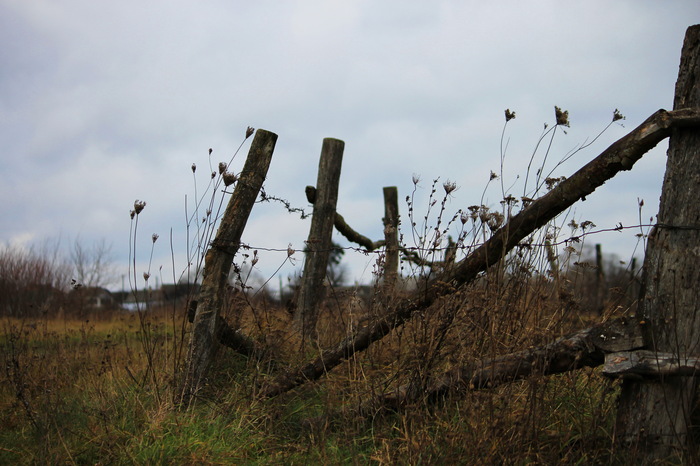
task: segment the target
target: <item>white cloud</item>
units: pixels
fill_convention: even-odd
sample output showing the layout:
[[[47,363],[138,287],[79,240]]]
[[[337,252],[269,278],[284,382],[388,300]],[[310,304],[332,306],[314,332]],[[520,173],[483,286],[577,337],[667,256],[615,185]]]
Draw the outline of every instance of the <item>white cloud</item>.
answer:
[[[10,199],[0,225],[0,239],[49,237],[58,235],[106,237],[123,263],[128,254],[129,209],[136,198],[149,202],[142,218],[143,243],[138,251],[149,251],[151,232],[161,234],[159,263],[169,264],[169,246],[163,241],[172,227],[179,245],[183,243],[184,195],[193,200],[192,161],[206,179],[208,147],[214,148],[212,164],[230,158],[248,125],[268,129],[280,135],[266,185],[268,192],[305,208],[304,185],[314,184],[322,138],[335,137],[347,142],[338,208],[353,226],[369,236],[381,235],[382,186],[398,185],[401,204],[412,188],[411,174],[422,175],[423,197],[433,178],[451,179],[461,187],[449,206],[454,210],[478,203],[491,170],[498,170],[504,108],[514,109],[518,116],[508,127],[509,144],[505,168],[509,183],[522,174],[545,121],[552,123],[554,104],[570,110],[572,129],[554,142],[551,162],[604,127],[616,106],[628,117],[625,130],[614,127],[596,144],[558,171],[566,176],[657,109],[671,106],[683,35],[696,8],[694,2],[677,2],[671,7],[650,2],[590,2],[575,5],[556,2],[444,2],[408,5],[403,2],[261,2],[249,3],[130,2],[110,3],[77,1],[0,2],[0,38],[6,46],[0,53],[0,139],[4,149],[0,165],[7,178],[0,188],[3,199]],[[657,153],[648,155],[634,171],[610,182],[575,210],[602,226],[636,221],[636,197],[644,197],[648,208],[655,211],[665,159]],[[284,248],[291,242],[301,250],[307,224],[276,205],[256,206],[245,234],[261,247]],[[367,257],[348,253],[346,261],[366,280]],[[600,235],[600,240],[628,250],[629,241]],[[498,203],[500,188],[488,191],[487,202]],[[271,271],[284,257],[271,252]],[[246,145],[235,161],[240,170],[247,151]],[[260,261],[262,274],[272,272]]]

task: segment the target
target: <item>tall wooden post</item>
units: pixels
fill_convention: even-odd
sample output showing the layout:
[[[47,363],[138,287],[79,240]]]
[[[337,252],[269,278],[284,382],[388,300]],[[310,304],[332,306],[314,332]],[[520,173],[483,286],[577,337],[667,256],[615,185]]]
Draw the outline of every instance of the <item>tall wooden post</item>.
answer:
[[[224,302],[224,294],[233,259],[240,246],[240,240],[249,216],[267,174],[277,139],[277,134],[259,129],[256,133],[244,166],[221,221],[215,238],[206,254],[202,282],[198,296],[188,357],[186,377],[183,388],[182,401],[185,405],[200,387],[218,346],[217,337],[219,314]]]
[[[653,351],[673,353],[680,358],[700,355],[700,227],[700,132],[695,128],[674,128],[671,134],[666,168],[657,224],[649,238],[644,265],[644,286],[637,314],[644,333],[644,344]],[[625,380],[622,387],[617,421],[617,437],[632,453],[639,452],[645,461],[651,462],[657,459],[673,460],[671,455],[684,452],[690,439],[689,430],[699,378],[676,376],[647,381]],[[675,92],[674,109],[700,109],[700,24],[687,29]]]
[[[596,300],[596,312],[600,315],[602,315],[605,307],[605,301],[607,297],[607,291],[605,278],[602,248],[601,244],[595,244],[596,260]]]
[[[326,137],[323,142],[318,171],[313,213],[309,235],[306,244],[306,257],[295,317],[295,323],[305,340],[315,337],[315,333],[318,314],[318,308],[324,297],[324,287],[323,283],[326,276],[330,250],[332,246],[332,235],[335,218],[339,184],[344,146],[344,142],[340,140]]]
[[[384,187],[383,190],[385,211],[383,220],[384,226],[385,248],[384,275],[384,292],[388,297],[394,290],[398,276],[399,254],[398,227],[399,222],[398,205],[398,192],[397,187]]]

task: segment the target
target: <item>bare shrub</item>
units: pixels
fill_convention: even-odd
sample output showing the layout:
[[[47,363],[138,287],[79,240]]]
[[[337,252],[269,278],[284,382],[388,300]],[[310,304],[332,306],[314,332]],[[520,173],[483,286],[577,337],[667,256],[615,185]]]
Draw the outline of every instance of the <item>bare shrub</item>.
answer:
[[[57,244],[45,243],[43,247],[37,249],[33,247],[28,249],[13,245],[6,245],[0,249],[0,315],[12,317],[37,317],[42,315],[58,313],[63,304],[70,278],[70,267],[59,257]]]

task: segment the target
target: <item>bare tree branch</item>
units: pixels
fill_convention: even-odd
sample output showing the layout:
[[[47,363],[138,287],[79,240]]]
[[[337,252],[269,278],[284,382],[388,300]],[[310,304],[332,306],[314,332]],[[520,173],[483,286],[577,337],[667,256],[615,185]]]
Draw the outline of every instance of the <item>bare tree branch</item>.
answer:
[[[351,228],[347,223],[342,215],[336,212],[334,222],[334,226],[338,232],[342,234],[346,239],[363,247],[370,251],[372,251],[384,245],[384,241],[382,240],[375,242]],[[313,186],[308,186],[304,189],[309,203],[314,204],[316,195],[316,188]]]

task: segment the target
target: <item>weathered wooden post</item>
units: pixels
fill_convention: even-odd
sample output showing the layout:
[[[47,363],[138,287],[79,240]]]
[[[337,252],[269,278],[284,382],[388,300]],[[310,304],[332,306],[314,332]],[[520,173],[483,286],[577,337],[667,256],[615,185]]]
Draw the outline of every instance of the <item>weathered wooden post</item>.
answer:
[[[399,222],[398,205],[398,192],[397,187],[383,187],[384,203],[384,216],[383,220],[384,226],[385,250],[384,271],[384,292],[386,296],[390,296],[393,292],[395,288],[398,276],[399,254],[398,227]]]
[[[607,292],[604,269],[603,257],[601,244],[595,244],[596,258],[596,304],[595,302],[596,311],[599,315],[603,314]]]
[[[336,208],[344,145],[343,141],[331,138],[325,138],[323,142],[313,203],[314,207],[311,225],[306,247],[306,256],[295,316],[295,324],[305,340],[313,338],[315,334],[319,306],[323,299],[324,291],[323,283],[326,276],[329,255],[332,244],[332,238],[333,228],[336,217]]]
[[[201,287],[198,296],[194,319],[186,372],[181,401],[186,405],[199,388],[218,346],[219,314],[222,308],[227,281],[234,257],[240,247],[240,240],[249,216],[267,174],[277,139],[277,134],[259,129],[256,133],[239,179],[222,218],[216,236],[206,254]]]
[[[649,237],[643,271],[645,289],[642,293],[637,314],[643,330],[645,346],[654,353],[673,353],[679,360],[700,355],[700,133],[697,128],[677,128],[672,129],[657,225]],[[698,377],[670,376],[649,380],[625,380],[622,387],[617,422],[617,437],[625,447],[642,455],[644,461],[652,462],[657,459],[674,460],[671,455],[684,452],[690,439],[691,414],[694,410]],[[682,52],[679,73],[675,91],[674,109],[700,109],[700,25],[694,25],[687,30]]]

